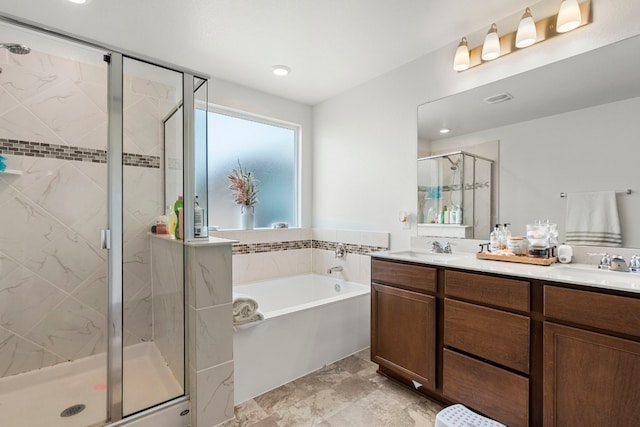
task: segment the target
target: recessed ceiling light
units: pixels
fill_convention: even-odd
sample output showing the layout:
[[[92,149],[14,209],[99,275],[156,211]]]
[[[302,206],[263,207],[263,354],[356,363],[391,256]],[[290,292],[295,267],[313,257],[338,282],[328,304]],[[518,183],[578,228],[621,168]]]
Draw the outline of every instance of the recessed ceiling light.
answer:
[[[284,65],[274,65],[272,68],[272,72],[277,76],[286,76],[290,74],[291,70],[290,68]]]
[[[78,4],[84,4],[88,1],[86,0],[67,0],[70,2]]]
[[[442,134],[446,134],[450,132],[450,129],[448,128],[443,128],[438,131]]]

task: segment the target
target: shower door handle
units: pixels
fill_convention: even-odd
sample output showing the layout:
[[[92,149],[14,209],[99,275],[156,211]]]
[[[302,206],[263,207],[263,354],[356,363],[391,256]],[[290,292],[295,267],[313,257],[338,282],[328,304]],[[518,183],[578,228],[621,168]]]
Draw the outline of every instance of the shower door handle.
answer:
[[[102,229],[100,233],[101,245],[101,249],[105,249],[109,250],[110,248],[110,230],[108,229]]]

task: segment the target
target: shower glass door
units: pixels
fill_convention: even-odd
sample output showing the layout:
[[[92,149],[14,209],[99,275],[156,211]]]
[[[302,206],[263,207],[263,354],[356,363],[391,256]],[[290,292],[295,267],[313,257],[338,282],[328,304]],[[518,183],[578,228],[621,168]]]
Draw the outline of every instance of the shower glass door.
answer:
[[[182,104],[182,73],[137,60],[78,41],[0,19],[1,42],[18,42],[0,47],[0,155],[4,156],[0,170],[0,243],[0,426],[80,427],[104,425],[185,394],[185,336],[183,244],[172,239],[149,235],[151,228],[173,200],[165,200],[165,177],[177,194],[182,192],[182,179],[171,182],[166,173],[163,119]],[[182,150],[183,127],[181,122],[171,130],[175,151]],[[182,171],[182,159],[173,166]]]
[[[31,50],[0,50],[0,152],[7,168],[0,174],[0,386],[0,426],[83,426],[104,424],[107,420],[106,400],[107,392],[107,251],[101,247],[100,232],[107,225],[107,87],[108,65],[104,60],[105,51],[0,22],[1,42],[15,42]]]
[[[178,108],[182,101],[182,73],[134,59],[125,57],[123,61],[123,157],[122,161],[123,217],[123,262],[122,267],[123,317],[123,415],[127,416],[183,395],[185,390],[184,371],[184,290],[183,245],[165,235],[150,235],[150,231],[160,215],[166,215],[167,205],[173,206],[175,199],[165,199],[165,175],[177,194],[182,196],[182,176],[175,180],[176,170],[182,171],[182,160],[177,158],[170,168],[165,163],[165,138],[173,141],[172,152],[182,152],[182,128],[181,123],[167,130],[163,125],[165,118]]]

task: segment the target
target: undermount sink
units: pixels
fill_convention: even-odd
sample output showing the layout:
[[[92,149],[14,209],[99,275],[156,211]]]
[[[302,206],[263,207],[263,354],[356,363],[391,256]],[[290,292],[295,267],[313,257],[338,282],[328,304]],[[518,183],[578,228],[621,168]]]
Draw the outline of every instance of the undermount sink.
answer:
[[[389,255],[408,258],[415,258],[421,261],[432,262],[445,262],[454,260],[458,258],[454,254],[444,253],[439,253],[421,252],[409,250],[403,250],[405,251],[390,252]]]
[[[636,289],[640,289],[640,274],[636,273],[601,270],[594,266],[589,266],[588,268],[575,266],[563,266],[555,268],[548,273],[548,277],[554,279],[570,281],[581,281],[593,284],[597,284],[625,288]]]

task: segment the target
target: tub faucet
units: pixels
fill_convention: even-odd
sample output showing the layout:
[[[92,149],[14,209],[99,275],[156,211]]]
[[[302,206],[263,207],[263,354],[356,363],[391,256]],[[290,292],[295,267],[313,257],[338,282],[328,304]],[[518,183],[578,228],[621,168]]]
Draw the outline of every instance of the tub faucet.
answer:
[[[343,267],[341,266],[335,266],[328,269],[328,274],[332,274],[334,272],[339,272],[343,271]]]

